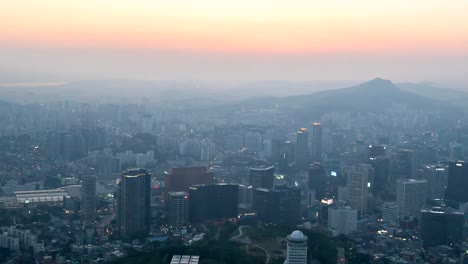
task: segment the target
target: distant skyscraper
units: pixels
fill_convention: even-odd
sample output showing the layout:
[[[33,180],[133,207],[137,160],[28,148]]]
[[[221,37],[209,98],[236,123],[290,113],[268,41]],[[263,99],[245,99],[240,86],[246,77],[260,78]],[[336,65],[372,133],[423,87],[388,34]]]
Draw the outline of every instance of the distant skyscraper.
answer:
[[[446,198],[452,205],[458,206],[454,204],[468,202],[468,193],[467,189],[468,183],[468,164],[464,161],[455,161],[449,163],[448,182],[446,192]]]
[[[428,247],[443,245],[448,245],[451,243],[459,243],[463,241],[464,237],[464,214],[458,211],[451,210],[447,208],[434,208],[431,210],[422,210],[421,227],[421,236],[423,243],[423,247],[427,248]]]
[[[427,198],[431,200],[436,199],[445,199],[445,192],[447,184],[448,176],[447,170],[446,170],[445,166],[439,165],[427,165],[422,167],[422,177],[427,180]]]
[[[307,245],[308,237],[304,235],[301,231],[296,230],[287,236],[287,255],[286,259],[284,263],[287,264],[307,264],[308,257],[307,250]]]
[[[118,224],[120,228],[120,234],[123,239],[129,240],[139,238],[144,238],[149,234],[150,218],[150,203],[151,181],[151,177],[147,170],[141,169],[131,169],[124,172],[120,180],[120,188],[118,192],[118,206],[117,210],[118,218]]]
[[[298,168],[303,169],[308,168],[309,162],[308,143],[308,139],[309,135],[307,130],[306,128],[302,128],[297,132],[296,139],[296,164]]]
[[[96,176],[84,176],[82,180],[81,195],[81,208],[83,213],[84,219],[88,223],[94,223],[96,216],[96,207],[97,202],[96,191]]]
[[[328,227],[332,232],[334,236],[342,234],[347,235],[356,230],[357,230],[357,210],[353,209],[350,207],[336,208],[338,207],[329,207],[328,210]]]
[[[188,193],[184,192],[169,192],[168,195],[169,198],[167,202],[168,225],[172,227],[183,227],[189,225],[189,198]]]
[[[397,181],[397,202],[399,210],[399,214],[402,215],[420,216],[420,211],[426,207],[427,185],[427,181],[425,180],[406,179],[402,179]]]
[[[315,122],[314,124],[313,122],[312,141],[312,160],[315,161],[321,161],[322,149],[322,130],[321,123],[317,122]]]
[[[282,224],[293,225],[297,224],[300,218],[300,205],[301,193],[299,188],[295,187],[290,187],[280,186],[282,187],[277,187],[273,190],[269,189],[259,188],[254,190],[254,209],[257,213],[258,219],[264,222],[278,224]]]
[[[363,212],[367,211],[368,195],[368,185],[370,176],[373,172],[371,165],[367,164],[360,164],[350,167],[346,172],[347,176],[348,198],[350,202],[351,207],[359,211]]]
[[[195,185],[191,187],[189,191],[190,206],[190,222],[202,222],[207,220],[211,220],[232,218],[236,218],[238,213],[239,195],[239,186],[236,184],[220,184]]]
[[[261,167],[251,167],[249,173],[250,183],[253,187],[254,188],[269,188],[269,189],[273,188],[274,176],[274,166],[263,166]]]

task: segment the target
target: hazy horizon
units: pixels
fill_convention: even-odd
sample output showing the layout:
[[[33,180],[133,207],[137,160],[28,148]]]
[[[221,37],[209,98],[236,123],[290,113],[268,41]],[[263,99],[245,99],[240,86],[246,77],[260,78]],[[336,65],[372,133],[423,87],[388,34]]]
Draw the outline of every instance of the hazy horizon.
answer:
[[[3,2],[0,7],[0,83],[62,82],[95,79],[169,80],[234,84],[267,80],[284,80],[298,82],[321,80],[350,80],[363,81],[379,77],[398,82],[432,82],[459,89],[468,89],[468,17],[466,13],[468,1],[441,2],[437,1],[394,1],[387,3],[371,1],[346,2],[336,1],[323,2],[299,1],[294,3],[261,1],[254,4],[247,1],[226,2],[210,1],[187,3],[180,1],[161,2],[147,1],[90,1],[68,2],[49,0],[39,2],[19,0]]]

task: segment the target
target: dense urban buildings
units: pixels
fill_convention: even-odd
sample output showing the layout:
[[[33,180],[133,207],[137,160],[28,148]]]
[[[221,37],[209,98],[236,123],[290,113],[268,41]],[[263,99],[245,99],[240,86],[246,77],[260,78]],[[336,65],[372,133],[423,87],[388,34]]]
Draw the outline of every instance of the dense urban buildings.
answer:
[[[120,185],[117,196],[118,202],[117,212],[118,216],[117,220],[121,237],[124,239],[129,240],[138,238],[143,239],[149,234],[150,222],[150,202],[151,180],[151,176],[146,169],[129,169],[123,173],[120,179]]]

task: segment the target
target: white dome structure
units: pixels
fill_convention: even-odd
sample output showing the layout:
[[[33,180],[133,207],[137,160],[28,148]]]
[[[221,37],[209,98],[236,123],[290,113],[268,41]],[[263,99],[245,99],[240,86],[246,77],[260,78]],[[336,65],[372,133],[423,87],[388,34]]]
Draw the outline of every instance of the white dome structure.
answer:
[[[291,233],[291,234],[287,236],[287,256],[285,264],[307,264],[308,255],[307,252],[307,242],[308,238],[301,231],[297,230]]]
[[[302,232],[298,230],[294,231],[293,231],[291,235],[290,234],[291,238],[296,239],[300,239],[304,238],[304,236]]]

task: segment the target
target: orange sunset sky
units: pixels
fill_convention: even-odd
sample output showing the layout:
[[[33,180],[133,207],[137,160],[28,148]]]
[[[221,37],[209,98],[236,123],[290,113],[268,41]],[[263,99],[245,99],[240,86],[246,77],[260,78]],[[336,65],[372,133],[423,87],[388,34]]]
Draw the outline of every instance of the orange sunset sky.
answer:
[[[305,0],[276,1],[272,0],[238,0],[234,1],[210,0],[187,1],[175,0],[1,0],[0,5],[0,55],[5,59],[0,62],[0,82],[96,78],[175,79],[229,80],[282,79],[303,80],[316,79],[364,79],[377,75],[404,80],[461,80],[466,77],[468,46],[468,1],[400,0],[387,1],[371,0],[329,0],[325,1]],[[411,68],[415,73],[408,73],[405,67]]]

